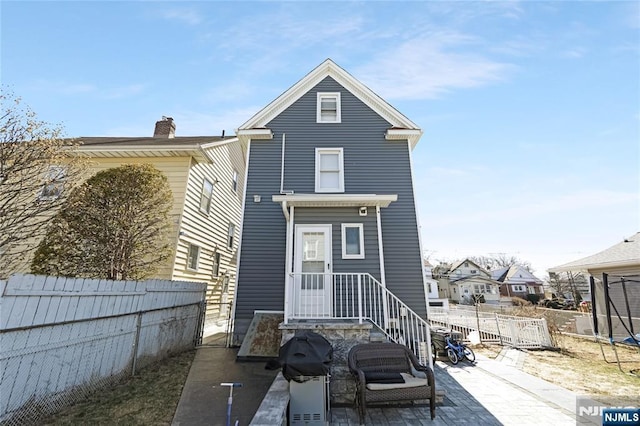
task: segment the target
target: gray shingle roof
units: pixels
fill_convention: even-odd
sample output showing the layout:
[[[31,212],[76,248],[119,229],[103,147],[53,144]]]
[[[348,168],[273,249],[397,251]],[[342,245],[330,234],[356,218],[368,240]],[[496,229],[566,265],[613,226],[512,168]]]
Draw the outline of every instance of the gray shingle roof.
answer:
[[[580,270],[622,267],[627,266],[640,266],[640,231],[634,235],[625,239],[621,242],[607,249],[590,256],[558,266],[549,269],[550,272],[575,271]]]

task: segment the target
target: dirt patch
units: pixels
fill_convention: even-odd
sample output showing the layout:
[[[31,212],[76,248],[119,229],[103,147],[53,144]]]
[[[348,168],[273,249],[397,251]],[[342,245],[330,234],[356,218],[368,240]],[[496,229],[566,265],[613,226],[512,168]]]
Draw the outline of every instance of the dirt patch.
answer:
[[[111,389],[95,393],[82,402],[66,409],[43,423],[47,425],[72,425],[81,424],[104,425],[122,424],[131,425],[170,425],[172,420],[196,351],[188,351],[144,368],[134,377],[128,379],[123,383]]]
[[[597,342],[590,340],[563,335],[556,335],[559,350],[528,350],[522,370],[528,373],[582,395],[621,397],[629,397],[635,395],[640,395],[640,350],[618,344],[616,348],[623,372],[619,370],[613,350],[609,344],[603,343],[602,347],[606,360]],[[473,349],[478,353],[482,354],[490,358],[495,358],[503,347],[496,345],[484,345]]]

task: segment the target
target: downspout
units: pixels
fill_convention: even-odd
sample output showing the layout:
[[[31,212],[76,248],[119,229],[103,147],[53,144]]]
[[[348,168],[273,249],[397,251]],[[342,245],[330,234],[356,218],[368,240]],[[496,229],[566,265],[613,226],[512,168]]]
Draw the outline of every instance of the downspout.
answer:
[[[377,224],[378,244],[379,255],[380,277],[380,281],[383,288],[386,288],[386,276],[384,262],[383,244],[381,222],[380,206],[378,204],[376,207],[376,220]],[[390,321],[389,314],[388,301],[386,297],[383,300],[384,326],[388,331],[390,328]],[[399,318],[396,318],[396,321],[399,321]]]
[[[284,282],[285,286],[284,297],[284,324],[288,324],[291,308],[290,304],[291,302],[291,297],[290,295],[292,286],[291,279],[292,267],[293,269],[292,260],[293,247],[294,213],[294,206],[291,206],[291,212],[288,211],[286,201],[282,203],[282,207],[285,214],[286,221],[286,245],[285,254],[286,252]]]
[[[281,177],[280,194],[285,195],[290,195],[294,193],[294,191],[293,190],[289,190],[285,191],[284,188],[284,182],[285,160],[285,153],[286,135],[284,132],[282,136],[281,160]],[[287,213],[285,213],[285,217],[289,218],[288,217]]]
[[[381,284],[386,288],[386,278],[384,262],[383,244],[382,235],[381,220],[380,207],[379,204],[376,208],[376,215],[378,240],[379,252],[380,276],[381,280]]]

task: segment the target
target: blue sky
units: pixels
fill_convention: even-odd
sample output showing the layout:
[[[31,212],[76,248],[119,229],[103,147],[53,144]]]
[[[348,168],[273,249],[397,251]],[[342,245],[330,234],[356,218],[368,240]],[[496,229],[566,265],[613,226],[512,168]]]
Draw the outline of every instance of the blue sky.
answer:
[[[1,1],[1,81],[32,107],[44,121],[63,124],[68,136],[152,136],[154,122],[165,114],[176,119],[178,136],[228,134],[324,60],[329,57],[423,128],[424,134],[414,152],[415,184],[425,252],[432,262],[499,253],[513,255],[531,263],[540,279],[545,277],[547,268],[601,251],[640,230],[640,2],[245,2]]]

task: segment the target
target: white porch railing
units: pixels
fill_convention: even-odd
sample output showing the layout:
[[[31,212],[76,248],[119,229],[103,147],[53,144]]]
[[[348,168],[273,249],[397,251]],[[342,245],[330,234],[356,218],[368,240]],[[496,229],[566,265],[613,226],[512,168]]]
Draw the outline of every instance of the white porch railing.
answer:
[[[390,340],[408,346],[423,364],[428,365],[429,324],[368,273],[293,273],[288,276],[286,291],[288,296],[285,302],[285,324],[291,320],[310,319],[351,319],[361,322],[369,321],[379,328]]]
[[[479,331],[481,340],[486,343],[498,343],[519,348],[542,348],[552,346],[550,335],[545,318],[528,318],[480,312],[477,313],[471,310],[457,309],[445,310],[441,308],[431,307],[429,311],[429,320],[432,325],[445,327],[462,333],[463,339],[467,339],[468,332]]]

